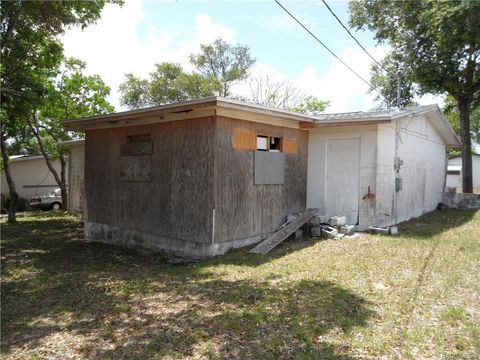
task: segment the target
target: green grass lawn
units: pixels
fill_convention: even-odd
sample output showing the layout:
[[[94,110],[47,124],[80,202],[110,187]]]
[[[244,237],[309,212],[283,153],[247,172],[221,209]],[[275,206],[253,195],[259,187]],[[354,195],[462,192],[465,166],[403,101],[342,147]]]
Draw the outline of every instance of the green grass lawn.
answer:
[[[142,255],[110,246],[82,241],[82,228],[78,219],[58,213],[26,216],[15,225],[2,224],[1,347],[3,359],[92,359],[96,358],[129,359],[405,359],[478,359],[480,352],[480,211],[439,211],[400,225],[401,235],[394,237],[364,235],[360,238],[336,241],[290,240],[268,255],[249,254],[245,249],[229,253],[225,256],[194,264],[170,266],[161,255]]]

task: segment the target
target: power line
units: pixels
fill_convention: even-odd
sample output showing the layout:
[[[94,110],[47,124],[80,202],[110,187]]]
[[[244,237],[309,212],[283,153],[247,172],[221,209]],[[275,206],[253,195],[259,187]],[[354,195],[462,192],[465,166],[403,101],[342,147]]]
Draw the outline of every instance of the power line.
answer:
[[[385,67],[372,56],[356,38],[350,31],[343,23],[333,11],[326,2],[325,0],[322,0],[323,4],[326,6],[329,11],[350,36],[359,46],[374,62],[388,74],[392,76],[393,76]]]
[[[348,69],[371,88],[377,92],[388,101],[388,98],[384,95],[381,92],[378,88],[372,85],[366,80],[356,72],[341,59],[331,50],[315,35],[304,25],[291,13],[277,0],[274,1],[291,17],[303,28],[321,45],[333,56],[338,60]]]

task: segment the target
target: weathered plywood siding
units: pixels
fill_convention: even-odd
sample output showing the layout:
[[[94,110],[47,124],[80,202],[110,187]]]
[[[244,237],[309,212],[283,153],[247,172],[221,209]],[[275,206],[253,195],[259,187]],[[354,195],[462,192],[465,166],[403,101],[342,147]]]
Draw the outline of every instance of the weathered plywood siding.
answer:
[[[68,209],[70,213],[84,216],[85,206],[85,151],[84,142],[79,144],[71,145],[70,148],[69,162],[68,166],[69,170],[69,180],[70,184],[68,194]]]
[[[214,152],[214,125],[212,117],[189,120],[112,129],[92,130],[86,132],[86,195],[88,211],[87,221],[96,224],[103,224],[120,229],[128,229],[133,234],[150,234],[149,241],[155,241],[154,234],[164,239],[187,240],[191,242],[210,244],[212,240],[212,215],[214,204],[213,190]],[[151,156],[151,168],[148,176],[142,176],[136,181],[126,181],[129,177],[121,177],[121,164],[125,164],[125,154],[121,151],[130,136],[150,134],[152,145],[151,154],[141,156]]]
[[[215,159],[215,243],[221,243],[237,239],[244,239],[271,232],[285,221],[288,214],[303,211],[306,207],[306,199],[308,135],[306,131],[216,116]],[[256,142],[251,140],[257,135],[262,135],[279,137],[286,141],[288,152],[284,150],[285,158],[285,184],[269,185],[254,185],[254,151],[251,147],[256,147]]]

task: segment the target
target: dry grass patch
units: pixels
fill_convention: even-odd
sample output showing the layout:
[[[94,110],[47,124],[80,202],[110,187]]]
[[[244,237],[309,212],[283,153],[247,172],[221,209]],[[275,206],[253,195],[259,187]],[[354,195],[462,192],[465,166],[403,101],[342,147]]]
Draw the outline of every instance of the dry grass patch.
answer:
[[[480,353],[480,211],[440,211],[403,224],[399,237],[365,236],[360,238],[340,241],[288,241],[269,255],[250,254],[247,250],[234,251],[225,256],[194,264],[169,266],[161,255],[144,256],[107,245],[82,242],[82,226],[76,218],[61,214],[26,216],[16,225],[2,225],[2,356],[6,359],[88,359],[92,358],[173,359],[371,359],[384,358],[439,359],[477,359]]]

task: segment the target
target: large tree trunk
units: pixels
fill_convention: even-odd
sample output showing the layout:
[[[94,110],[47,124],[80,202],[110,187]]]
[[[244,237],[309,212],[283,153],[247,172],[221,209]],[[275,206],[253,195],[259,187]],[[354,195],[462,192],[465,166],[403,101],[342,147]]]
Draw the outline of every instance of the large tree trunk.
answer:
[[[6,150],[5,141],[4,143],[5,134],[1,130],[0,138],[2,158],[3,158],[3,164],[5,175],[7,182],[9,190],[10,197],[9,201],[8,214],[8,223],[16,223],[16,207],[18,198],[18,194],[16,191],[14,182],[10,172],[9,163],[9,158]]]
[[[63,153],[60,154],[61,172],[60,176],[61,178],[61,184],[59,184],[61,189],[62,202],[62,206],[64,210],[68,210],[68,201],[67,188],[66,183],[67,185],[66,175],[67,161],[66,163],[65,157]]]
[[[60,155],[61,167],[61,177],[58,173],[54,167],[51,158],[48,153],[47,153],[42,139],[37,128],[33,125],[31,120],[27,120],[29,126],[38,142],[39,148],[44,158],[46,163],[56,182],[61,189],[62,201],[62,208],[67,210],[67,203],[68,199],[67,196],[66,181],[65,170],[66,166],[66,162],[62,154]]]
[[[462,191],[465,193],[473,193],[472,165],[471,140],[470,127],[470,119],[471,101],[464,99],[458,99],[458,104],[460,119],[461,136],[462,146]]]

